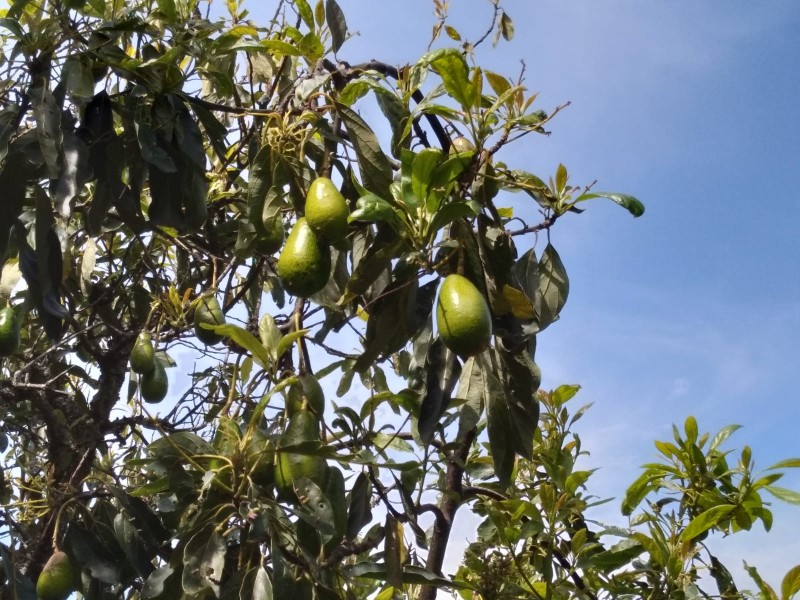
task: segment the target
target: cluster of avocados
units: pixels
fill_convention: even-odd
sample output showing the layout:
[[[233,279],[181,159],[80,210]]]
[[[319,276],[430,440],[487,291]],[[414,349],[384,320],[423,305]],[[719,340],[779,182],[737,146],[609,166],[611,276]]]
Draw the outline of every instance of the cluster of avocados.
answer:
[[[347,236],[349,209],[345,199],[329,178],[319,177],[312,182],[307,193],[304,216],[298,218],[287,238],[276,264],[277,273],[285,290],[297,297],[308,297],[322,290],[328,282],[331,270],[331,258],[330,245],[341,241]]]
[[[165,398],[168,391],[168,379],[163,363],[157,358],[150,334],[143,331],[138,335],[130,355],[130,364],[133,371],[140,375],[139,384],[142,398],[149,403],[159,403]]]

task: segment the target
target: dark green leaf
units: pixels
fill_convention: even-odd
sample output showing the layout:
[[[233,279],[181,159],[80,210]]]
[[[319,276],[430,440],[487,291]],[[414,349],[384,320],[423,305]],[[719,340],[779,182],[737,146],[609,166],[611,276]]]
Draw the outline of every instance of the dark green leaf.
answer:
[[[198,594],[208,589],[219,595],[225,559],[226,544],[224,539],[215,524],[210,524],[199,531],[188,541],[183,553],[183,571],[182,580],[183,590],[188,594]]]
[[[119,560],[103,543],[95,534],[77,524],[72,524],[68,532],[65,543],[79,563],[91,572],[92,577],[108,584],[116,584],[120,582],[119,575]]]
[[[343,11],[335,0],[326,0],[325,9],[326,17],[326,21],[331,32],[332,40],[332,49],[334,53],[338,52],[347,37],[347,25]]]
[[[539,264],[539,283],[534,307],[539,319],[539,331],[543,330],[557,319],[567,300],[569,289],[569,280],[563,264],[558,254],[552,244],[548,244],[544,251]]]
[[[129,563],[138,573],[141,577],[146,579],[152,572],[154,568],[137,530],[133,523],[127,518],[123,512],[119,512],[115,517],[114,522],[114,529],[117,540]]]
[[[644,204],[634,197],[629,195],[614,193],[598,192],[583,194],[573,201],[577,203],[597,198],[606,198],[611,200],[624,208],[635,217],[643,216],[645,209]]]
[[[16,563],[11,553],[5,544],[0,543],[0,558],[2,558],[2,564],[5,576],[5,585],[12,585],[16,593],[14,600],[38,600],[38,596],[34,584],[16,569]]]
[[[367,476],[362,472],[357,477],[350,493],[350,497],[347,521],[347,540],[355,540],[362,528],[372,520],[371,503],[372,486]]]
[[[422,442],[425,446],[431,443],[439,420],[446,410],[449,404],[452,392],[458,381],[462,367],[455,356],[444,344],[441,338],[437,338],[430,346],[427,353],[425,365],[426,380],[424,397],[421,404],[417,427]]]
[[[390,197],[389,186],[392,180],[392,170],[390,161],[383,152],[375,135],[367,123],[353,110],[341,103],[334,103],[337,111],[341,117],[355,150],[364,187],[370,191],[381,197]]]

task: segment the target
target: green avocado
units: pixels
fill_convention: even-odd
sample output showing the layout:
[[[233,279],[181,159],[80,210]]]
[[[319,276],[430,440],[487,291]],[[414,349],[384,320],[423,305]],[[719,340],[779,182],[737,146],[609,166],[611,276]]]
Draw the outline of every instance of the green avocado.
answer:
[[[287,414],[291,417],[303,408],[307,408],[320,420],[324,414],[325,404],[324,392],[318,380],[311,373],[305,373],[298,376],[298,384],[291,387],[288,393],[286,403],[286,408]]]
[[[221,325],[226,323],[225,317],[216,296],[202,296],[195,310],[193,322],[195,335],[200,341],[206,345],[213,345],[219,343],[224,337],[211,330],[203,328],[201,324],[216,325]]]
[[[138,336],[130,355],[130,362],[132,370],[139,374],[149,373],[155,369],[156,361],[155,352],[150,334],[146,332],[141,332]]]
[[[0,356],[7,357],[14,353],[18,348],[20,344],[20,323],[15,310],[10,306],[0,310]]]
[[[261,486],[266,486],[272,484],[274,480],[274,461],[275,449],[273,443],[260,428],[254,429],[251,437],[247,441],[245,450],[247,471],[253,482]]]
[[[345,199],[329,178],[319,177],[312,182],[307,194],[304,212],[306,220],[313,231],[320,237],[333,243],[341,240],[347,235],[349,210],[347,203]]]
[[[308,297],[324,288],[330,276],[331,266],[331,259],[330,248],[326,245],[322,244],[308,224],[305,218],[299,218],[292,229],[277,262],[276,269],[284,289],[294,296],[303,297]]]
[[[39,576],[36,585],[37,594],[40,600],[64,600],[75,590],[74,585],[74,571],[70,560],[67,554],[62,551],[56,551],[48,560]]]
[[[140,380],[140,389],[142,397],[146,402],[153,403],[159,403],[165,398],[168,391],[168,380],[165,368],[160,360],[156,360],[153,371],[141,375]]]
[[[477,354],[489,347],[492,331],[491,314],[483,296],[475,285],[466,277],[456,274],[451,274],[445,278],[439,292],[436,314],[438,331],[445,345],[452,351],[463,358]]]
[[[290,450],[282,451],[279,447],[274,474],[276,488],[281,496],[288,499],[295,499],[294,488],[294,481],[302,477],[306,477],[320,487],[324,487],[327,471],[327,463],[323,457],[309,454],[294,453]],[[281,447],[295,446],[309,442],[320,441],[319,424],[316,417],[309,410],[301,409],[290,418],[286,429],[281,437],[280,442]]]

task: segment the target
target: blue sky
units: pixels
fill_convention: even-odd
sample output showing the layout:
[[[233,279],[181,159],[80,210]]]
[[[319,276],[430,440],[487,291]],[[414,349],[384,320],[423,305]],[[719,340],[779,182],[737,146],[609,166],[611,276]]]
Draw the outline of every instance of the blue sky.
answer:
[[[569,382],[585,386],[577,400],[596,403],[578,429],[592,455],[587,462],[602,468],[590,482],[590,492],[619,498],[641,464],[656,457],[652,441],[670,436],[670,425],[693,413],[704,430],[715,430],[731,422],[745,426],[731,442],[751,445],[762,468],[784,457],[800,456],[797,432],[800,416],[795,379],[800,370],[800,243],[797,232],[800,222],[800,72],[800,7],[789,1],[767,3],[588,1],[569,2],[517,0],[504,3],[516,26],[516,38],[480,55],[486,67],[513,75],[525,60],[529,90],[540,92],[539,106],[547,110],[569,99],[573,104],[552,123],[550,138],[533,137],[519,143],[508,163],[547,176],[563,161],[577,184],[599,180],[595,189],[633,193],[647,204],[647,215],[636,221],[611,204],[594,204],[586,213],[563,220],[552,234],[572,280],[571,296],[561,320],[540,336],[538,355],[547,387]],[[409,0],[378,12],[369,0],[341,0],[351,29],[361,33],[340,52],[351,63],[375,57],[402,64],[424,53],[433,17],[429,0]],[[775,585],[800,554],[795,532],[800,508],[776,504],[776,527],[768,537],[756,529],[716,543],[716,551],[737,568],[743,558],[758,566]],[[468,38],[477,38],[490,11],[487,1],[463,0],[452,3],[453,24]],[[599,515],[610,520],[618,505],[615,501]],[[790,473],[784,482],[800,488],[800,477]],[[508,202],[522,210],[524,198],[510,195]]]
[[[694,413],[705,432],[734,422],[745,426],[731,441],[738,447],[749,444],[760,467],[800,453],[797,433],[800,411],[795,382],[800,369],[800,198],[800,34],[800,6],[793,0],[773,0],[765,3],[613,0],[510,0],[503,2],[516,26],[516,39],[479,53],[481,65],[513,76],[525,60],[529,90],[540,92],[538,107],[548,110],[569,99],[573,104],[551,124],[552,136],[525,138],[504,159],[511,165],[548,177],[562,161],[577,185],[599,180],[594,190],[629,192],[646,202],[647,214],[637,221],[610,203],[595,203],[582,216],[571,215],[558,224],[552,237],[572,280],[571,295],[561,319],[539,337],[537,360],[543,368],[545,386],[579,382],[584,388],[576,402],[596,404],[577,428],[592,455],[586,465],[602,467],[589,483],[591,493],[619,498],[636,475],[638,465],[656,458],[652,440],[669,438],[671,425]],[[374,58],[397,64],[412,62],[425,52],[433,19],[431,0],[384,3],[373,0],[339,0],[351,30],[361,32],[341,49],[340,57],[353,63]],[[800,561],[800,544],[795,540],[800,508],[776,504],[775,530],[767,537],[755,529],[716,543],[715,550],[735,568],[745,558],[778,586],[783,573]],[[472,40],[481,34],[492,9],[486,0],[452,1],[452,24]],[[534,213],[522,196],[508,195],[507,204],[532,217]],[[800,476],[790,473],[780,484],[800,489]],[[617,512],[617,500],[598,515],[609,521]],[[464,523],[459,533],[464,540],[475,529]]]

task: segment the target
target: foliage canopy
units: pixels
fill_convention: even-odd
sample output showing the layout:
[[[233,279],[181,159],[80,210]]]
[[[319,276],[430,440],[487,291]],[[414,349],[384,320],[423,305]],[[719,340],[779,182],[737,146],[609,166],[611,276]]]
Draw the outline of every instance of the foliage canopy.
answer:
[[[701,597],[701,575],[709,572],[724,597],[741,597],[728,572],[702,542],[709,531],[730,533],[773,521],[762,491],[795,503],[799,495],[773,485],[793,460],[756,475],[748,448],[734,464],[721,446],[734,429],[703,437],[691,417],[672,442],[657,442],[664,462],[648,465],[624,497],[623,515],[633,515],[628,528],[604,527],[583,517],[596,500],[585,491],[591,472],[577,468],[583,449],[572,427],[588,407],[570,410],[577,385],[542,391],[535,356],[537,335],[558,319],[568,296],[569,278],[550,235],[562,218],[598,198],[608,198],[638,218],[645,208],[632,196],[572,185],[563,164],[547,179],[501,160],[507,147],[526,134],[541,135],[562,107],[540,111],[522,81],[479,67],[476,47],[514,36],[514,25],[497,0],[490,1],[491,29],[471,43],[447,22],[446,2],[435,1],[434,50],[400,68],[377,61],[354,65],[342,60],[349,30],[337,1],[280,0],[269,23],[254,23],[236,0],[227,0],[223,15],[198,0],[14,0],[1,19],[3,76],[0,86],[0,293],[6,306],[0,314],[3,477],[0,483],[0,596],[31,600],[44,565],[59,563],[59,587],[67,581],[86,598],[200,599],[213,598],[434,598],[441,588],[468,598]],[[437,287],[451,273],[466,279],[482,337],[459,357],[445,345],[433,316]],[[453,521],[458,510],[471,510],[484,519],[456,574],[442,572]],[[529,225],[499,200],[516,191],[542,218]],[[359,109],[373,102],[392,135],[383,144]],[[304,218],[309,189],[323,216],[310,227]],[[780,596],[789,599],[800,587],[796,568],[784,580]],[[751,570],[763,598],[779,597]],[[338,399],[349,393],[364,395],[358,408]],[[459,310],[458,287],[449,292],[450,310]]]

